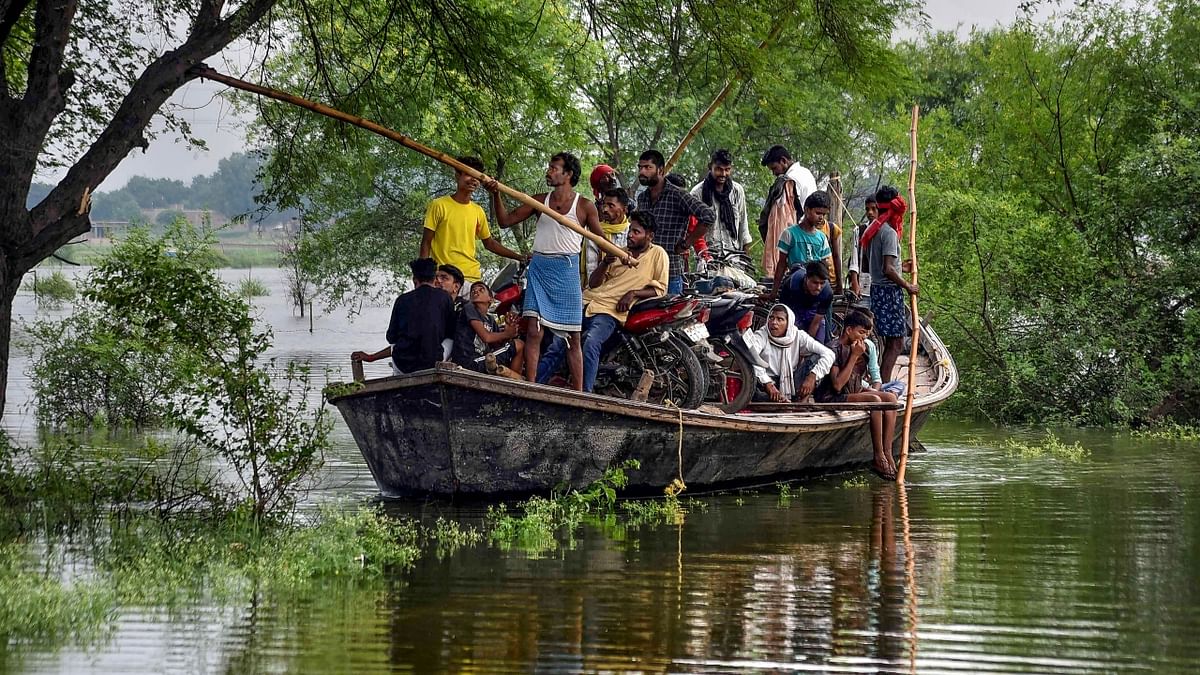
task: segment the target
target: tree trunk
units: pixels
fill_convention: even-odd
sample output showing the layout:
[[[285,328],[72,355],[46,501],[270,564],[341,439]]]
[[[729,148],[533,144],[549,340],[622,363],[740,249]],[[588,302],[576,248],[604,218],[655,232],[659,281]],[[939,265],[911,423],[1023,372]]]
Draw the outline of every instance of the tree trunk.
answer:
[[[21,274],[13,274],[6,260],[0,263],[0,420],[6,408],[12,319],[12,310],[15,297],[21,281]]]

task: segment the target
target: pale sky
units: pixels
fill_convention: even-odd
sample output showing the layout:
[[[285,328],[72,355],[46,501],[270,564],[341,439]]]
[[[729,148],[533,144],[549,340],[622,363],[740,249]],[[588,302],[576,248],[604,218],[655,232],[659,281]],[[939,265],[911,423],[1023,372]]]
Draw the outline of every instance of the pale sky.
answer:
[[[189,182],[192,176],[214,173],[220,160],[245,148],[244,120],[237,115],[228,101],[215,94],[225,87],[209,82],[192,82],[177,92],[172,101],[187,108],[181,113],[190,122],[194,134],[207,142],[208,150],[196,150],[169,134],[161,135],[152,142],[148,151],[134,149],[101,186],[101,190],[118,190],[134,175],[171,178]],[[957,29],[964,35],[973,26],[988,28],[1009,23],[1018,15],[1020,0],[925,0],[925,11],[934,29]],[[916,33],[910,29],[901,31],[901,37],[910,37]],[[217,65],[222,59],[216,58],[210,62]],[[52,181],[61,176],[45,176]]]

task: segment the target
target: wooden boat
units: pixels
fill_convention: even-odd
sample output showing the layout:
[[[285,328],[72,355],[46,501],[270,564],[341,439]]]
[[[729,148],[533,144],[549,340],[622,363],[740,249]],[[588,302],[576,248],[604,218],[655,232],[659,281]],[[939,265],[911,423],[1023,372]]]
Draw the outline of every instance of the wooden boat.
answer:
[[[476,497],[494,497],[544,493],[563,487],[582,488],[603,476],[605,470],[635,458],[641,468],[626,471],[630,491],[659,492],[681,475],[690,491],[745,486],[868,466],[873,457],[867,404],[759,404],[751,411],[728,415],[716,409],[683,410],[522,382],[439,364],[437,368],[408,375],[369,380],[330,399],[343,415],[380,489],[385,497],[429,495]],[[951,356],[931,327],[923,327],[917,368],[912,430],[918,431],[930,413],[957,389],[958,375]],[[900,356],[897,377],[906,377],[907,356]]]

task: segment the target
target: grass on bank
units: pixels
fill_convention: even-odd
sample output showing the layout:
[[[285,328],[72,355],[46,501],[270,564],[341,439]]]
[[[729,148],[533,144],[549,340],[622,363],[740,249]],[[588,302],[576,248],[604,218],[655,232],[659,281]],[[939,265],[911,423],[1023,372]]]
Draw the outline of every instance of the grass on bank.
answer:
[[[218,243],[212,246],[220,267],[242,269],[258,267],[278,267],[280,263],[280,255],[276,244],[264,239],[262,243],[250,244],[228,244]],[[90,242],[88,243],[69,246],[59,249],[58,254],[64,258],[80,265],[94,265],[106,258],[114,247],[111,243]]]

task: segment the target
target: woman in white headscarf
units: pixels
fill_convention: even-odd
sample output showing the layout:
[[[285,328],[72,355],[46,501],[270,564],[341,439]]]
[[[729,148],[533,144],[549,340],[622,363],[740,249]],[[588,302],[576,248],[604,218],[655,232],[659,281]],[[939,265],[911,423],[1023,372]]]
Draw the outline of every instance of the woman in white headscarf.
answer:
[[[794,312],[784,304],[776,304],[771,309],[766,325],[752,335],[748,346],[758,362],[755,366],[757,380],[764,388],[772,401],[779,402],[802,400],[811,395],[817,383],[828,374],[834,360],[833,352],[796,326]]]

